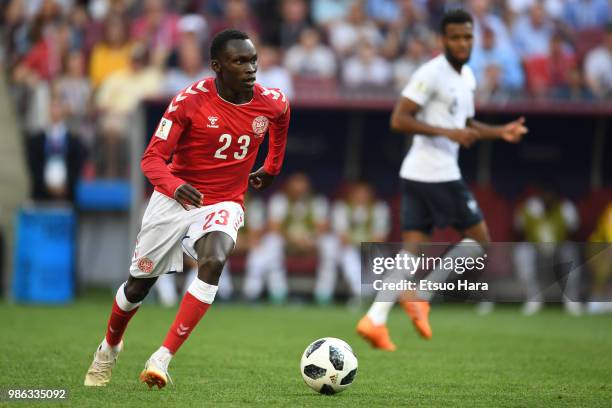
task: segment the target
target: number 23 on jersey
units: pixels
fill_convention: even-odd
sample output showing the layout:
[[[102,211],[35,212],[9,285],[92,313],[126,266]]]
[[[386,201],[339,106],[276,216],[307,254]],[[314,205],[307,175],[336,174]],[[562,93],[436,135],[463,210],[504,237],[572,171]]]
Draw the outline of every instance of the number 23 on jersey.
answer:
[[[233,158],[237,160],[241,160],[245,158],[248,152],[248,148],[250,144],[251,140],[250,135],[243,135],[239,136],[235,142],[234,141],[232,135],[226,133],[219,136],[219,141],[220,147],[216,151],[214,155],[215,158],[223,160],[228,160],[228,155],[226,151],[234,142],[238,145],[239,151],[234,152]]]

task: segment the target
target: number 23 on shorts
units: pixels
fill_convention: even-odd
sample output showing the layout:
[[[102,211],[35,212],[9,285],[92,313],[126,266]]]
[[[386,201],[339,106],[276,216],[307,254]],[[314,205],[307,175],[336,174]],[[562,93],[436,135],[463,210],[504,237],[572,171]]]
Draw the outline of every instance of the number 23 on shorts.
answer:
[[[214,224],[225,226],[228,224],[229,213],[226,209],[222,209],[217,211],[212,212],[206,216],[204,221],[203,230],[207,230]]]

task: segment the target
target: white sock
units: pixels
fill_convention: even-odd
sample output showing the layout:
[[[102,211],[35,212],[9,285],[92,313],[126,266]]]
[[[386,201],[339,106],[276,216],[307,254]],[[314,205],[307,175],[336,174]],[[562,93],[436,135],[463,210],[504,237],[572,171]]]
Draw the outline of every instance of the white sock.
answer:
[[[379,325],[386,324],[389,313],[393,306],[394,306],[395,302],[384,302],[380,301],[380,302],[374,301],[367,313],[367,315],[372,321],[375,325]]]
[[[379,291],[373,303],[367,313],[367,315],[375,325],[385,324],[387,320],[389,312],[397,301],[402,292],[398,290],[393,291]],[[408,271],[396,269],[389,272],[383,280],[383,284],[398,283],[403,279],[407,279],[411,278]],[[414,257],[414,255],[408,251],[404,250],[401,252],[410,257]]]
[[[211,304],[213,303],[216,294],[218,290],[218,286],[209,284],[203,281],[196,277],[190,285],[186,292],[188,292],[197,299],[204,303]]]
[[[110,352],[115,354],[119,352],[119,344],[112,346],[111,345],[107,343],[106,338],[104,338],[100,345],[100,349],[107,352],[110,351]]]
[[[165,359],[172,358],[173,354],[169,351],[169,349],[163,346],[162,346],[157,350],[155,351],[151,357],[163,360]]]
[[[127,282],[124,282],[117,291],[116,295],[115,300],[118,306],[123,310],[127,312],[133,310],[141,305],[143,301],[135,303],[129,302],[125,295],[124,289]]]

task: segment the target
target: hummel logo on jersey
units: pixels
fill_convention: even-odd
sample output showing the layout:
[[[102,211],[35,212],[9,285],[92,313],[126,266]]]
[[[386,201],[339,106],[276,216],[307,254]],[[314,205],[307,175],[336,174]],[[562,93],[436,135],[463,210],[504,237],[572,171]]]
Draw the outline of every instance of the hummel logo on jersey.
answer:
[[[207,127],[212,128],[219,128],[219,126],[220,125],[216,124],[218,120],[218,117],[214,116],[208,116],[209,124],[207,124]]]
[[[177,334],[182,337],[183,336],[188,333],[190,327],[186,326],[185,326],[181,323],[180,322],[179,326],[176,331],[177,331]]]

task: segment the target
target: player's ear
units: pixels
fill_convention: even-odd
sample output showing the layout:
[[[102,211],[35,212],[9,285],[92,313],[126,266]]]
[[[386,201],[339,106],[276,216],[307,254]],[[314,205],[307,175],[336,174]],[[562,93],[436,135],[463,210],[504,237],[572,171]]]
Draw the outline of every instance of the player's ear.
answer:
[[[212,59],[210,63],[211,68],[215,73],[219,73],[221,70],[219,61],[216,59]]]

